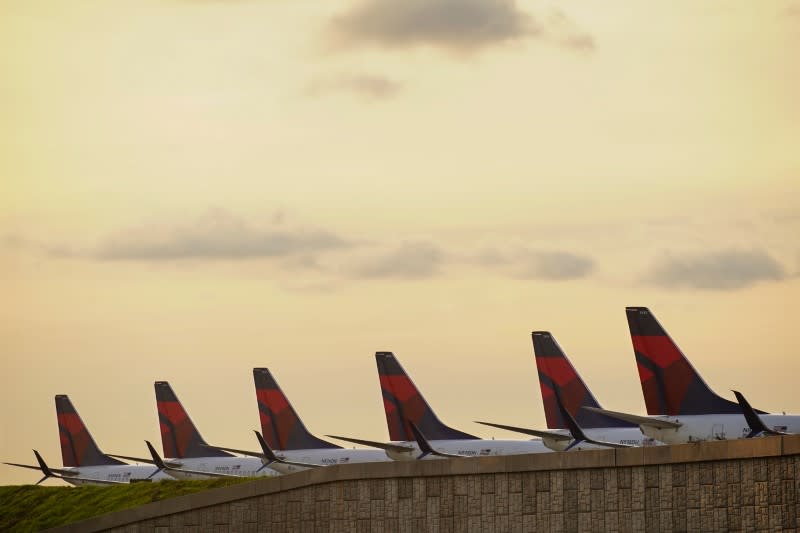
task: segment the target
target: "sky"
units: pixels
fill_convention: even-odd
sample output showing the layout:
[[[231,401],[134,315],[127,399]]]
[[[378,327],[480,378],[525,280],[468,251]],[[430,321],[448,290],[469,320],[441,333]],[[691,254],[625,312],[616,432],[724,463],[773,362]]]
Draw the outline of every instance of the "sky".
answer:
[[[329,2],[302,0],[0,0],[0,461],[29,462],[36,447],[53,466],[61,464],[53,396],[68,393],[103,451],[144,456],[144,439],[159,440],[152,382],[168,379],[208,442],[247,449],[258,423],[251,368],[268,366],[312,433],[387,439],[373,352],[393,350],[445,423],[486,438],[515,436],[473,424],[474,419],[540,428],[545,425],[530,339],[531,330],[551,330],[604,408],[645,413],[623,307],[648,305],[716,392],[740,389],[759,409],[800,412],[794,388],[800,369],[800,102],[800,5],[799,1],[549,2],[515,0],[364,0]],[[36,473],[1,466],[0,484],[34,483]]]

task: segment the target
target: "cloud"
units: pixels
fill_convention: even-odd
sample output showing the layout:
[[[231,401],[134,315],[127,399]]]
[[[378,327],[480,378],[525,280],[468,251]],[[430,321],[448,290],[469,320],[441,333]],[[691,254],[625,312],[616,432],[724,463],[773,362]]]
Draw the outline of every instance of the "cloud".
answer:
[[[142,228],[121,233],[111,237],[88,255],[100,260],[115,261],[131,260],[152,261],[195,259],[243,259],[285,257],[296,255],[307,256],[314,253],[344,248],[351,244],[333,233],[317,230],[292,229],[284,228],[256,228],[241,218],[222,210],[214,210],[187,224],[170,228]]]
[[[566,36],[560,41],[564,46],[578,50],[590,51],[595,49],[595,42],[593,36],[584,33],[580,34],[574,34]]]
[[[486,47],[531,37],[545,38],[569,48],[586,50],[594,48],[594,41],[590,36],[577,30],[575,24],[559,11],[553,11],[543,18],[543,24],[518,8],[514,0],[363,0],[349,11],[332,19],[329,30],[335,42],[343,46],[370,45],[385,48],[400,48],[424,45],[437,47],[460,53],[470,53]]]
[[[332,20],[332,29],[342,42],[349,44],[367,43],[389,48],[423,44],[427,44],[460,50],[468,50],[487,45],[521,38],[537,31],[536,25],[528,15],[517,9],[513,0],[364,0],[349,12]]]
[[[546,18],[545,28],[549,37],[562,46],[578,51],[591,51],[595,49],[595,41],[593,37],[579,28],[575,22],[571,19],[561,10],[555,9],[550,11]]]
[[[746,251],[732,249],[677,256],[667,254],[664,258],[656,261],[644,278],[646,282],[666,288],[690,288],[720,290],[727,290],[743,288],[762,281],[778,281],[784,279],[786,275],[783,267],[767,253],[761,250]]]
[[[594,269],[594,263],[591,258],[565,251],[528,251],[521,256],[515,276],[520,279],[534,279],[556,281],[579,279],[587,277]]]
[[[554,250],[541,250],[519,249],[512,252],[501,252],[495,249],[485,249],[472,258],[474,262],[485,267],[498,268],[506,271],[507,275],[516,279],[558,281],[579,279],[588,277],[595,270],[595,263],[590,257],[566,251]]]
[[[765,217],[778,224],[791,224],[800,223],[800,210],[793,208],[787,209],[776,209],[768,210],[760,216]]]
[[[26,247],[28,243],[24,238],[17,234],[11,233],[3,235],[2,239],[0,239],[0,243],[5,247],[9,249],[21,249]]]
[[[800,19],[800,3],[794,3],[786,6],[782,13],[785,17],[792,18]]]
[[[50,257],[63,258],[76,256],[78,253],[70,247],[64,245],[47,243],[25,237],[19,234],[6,234],[0,241],[3,247],[9,250],[18,251],[31,251],[43,254]]]
[[[351,92],[372,100],[378,100],[393,97],[402,89],[402,84],[386,77],[368,74],[349,74],[330,78],[315,79],[306,89],[306,93],[311,96],[319,96],[334,92],[340,92],[344,91]]]
[[[435,276],[444,260],[446,254],[437,246],[427,242],[403,242],[396,249],[360,263],[351,269],[350,277],[361,279],[423,279]]]

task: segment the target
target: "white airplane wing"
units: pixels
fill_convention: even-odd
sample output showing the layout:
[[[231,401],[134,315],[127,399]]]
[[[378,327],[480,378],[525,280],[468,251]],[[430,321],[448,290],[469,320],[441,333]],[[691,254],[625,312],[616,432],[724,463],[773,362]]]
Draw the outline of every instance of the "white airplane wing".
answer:
[[[330,435],[326,435],[327,437],[376,448],[400,453],[413,452],[416,448],[410,446],[392,443],[388,443],[375,441]]]
[[[583,409],[602,414],[614,418],[639,425],[644,425],[661,429],[672,429],[682,427],[681,423],[667,420],[659,418],[643,416],[620,412],[607,410],[594,407],[585,407],[584,405]]]
[[[551,439],[558,441],[569,441],[573,439],[570,435],[543,430],[539,430],[519,427],[499,424],[479,421],[475,421],[476,423],[510,431],[537,437]]]

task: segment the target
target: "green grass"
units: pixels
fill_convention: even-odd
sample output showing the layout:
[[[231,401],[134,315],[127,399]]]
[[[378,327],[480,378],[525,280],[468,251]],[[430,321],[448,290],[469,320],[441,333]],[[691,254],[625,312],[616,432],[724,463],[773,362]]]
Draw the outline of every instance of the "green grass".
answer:
[[[37,531],[62,525],[100,515],[173,497],[231,485],[251,480],[247,478],[221,478],[219,479],[192,481],[166,481],[155,483],[138,483],[127,485],[110,486],[48,487],[31,485],[11,486],[0,486],[0,531],[11,531],[20,532]]]

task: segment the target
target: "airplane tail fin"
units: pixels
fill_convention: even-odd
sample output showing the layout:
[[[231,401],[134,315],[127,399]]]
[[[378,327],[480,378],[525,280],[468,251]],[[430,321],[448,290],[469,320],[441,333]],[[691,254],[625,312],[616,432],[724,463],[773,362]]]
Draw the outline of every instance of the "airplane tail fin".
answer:
[[[232,456],[228,453],[208,446],[178,399],[168,382],[156,381],[155,389],[164,457],[165,458],[221,457]]]
[[[275,450],[324,449],[341,447],[316,437],[309,432],[270,372],[267,368],[254,368],[253,372],[258,406],[263,436],[269,447]]]
[[[741,409],[738,404],[720,397],[709,387],[651,312],[645,307],[626,307],[626,314],[648,415],[741,414]]]
[[[425,435],[429,440],[445,440],[476,439],[477,437],[454,429],[441,422],[404,370],[392,352],[376,352],[377,365],[388,429],[391,441],[414,441],[415,437],[410,422],[414,423]]]
[[[67,395],[55,395],[55,401],[63,465],[70,467],[109,465],[121,465],[126,464],[103,453],[97,445]]]
[[[533,331],[532,338],[547,426],[551,429],[568,429],[568,421],[564,419],[556,397],[561,398],[566,410],[581,427],[588,429],[602,427],[629,427],[631,424],[594,412],[582,409],[582,407],[601,407],[550,332]]]

